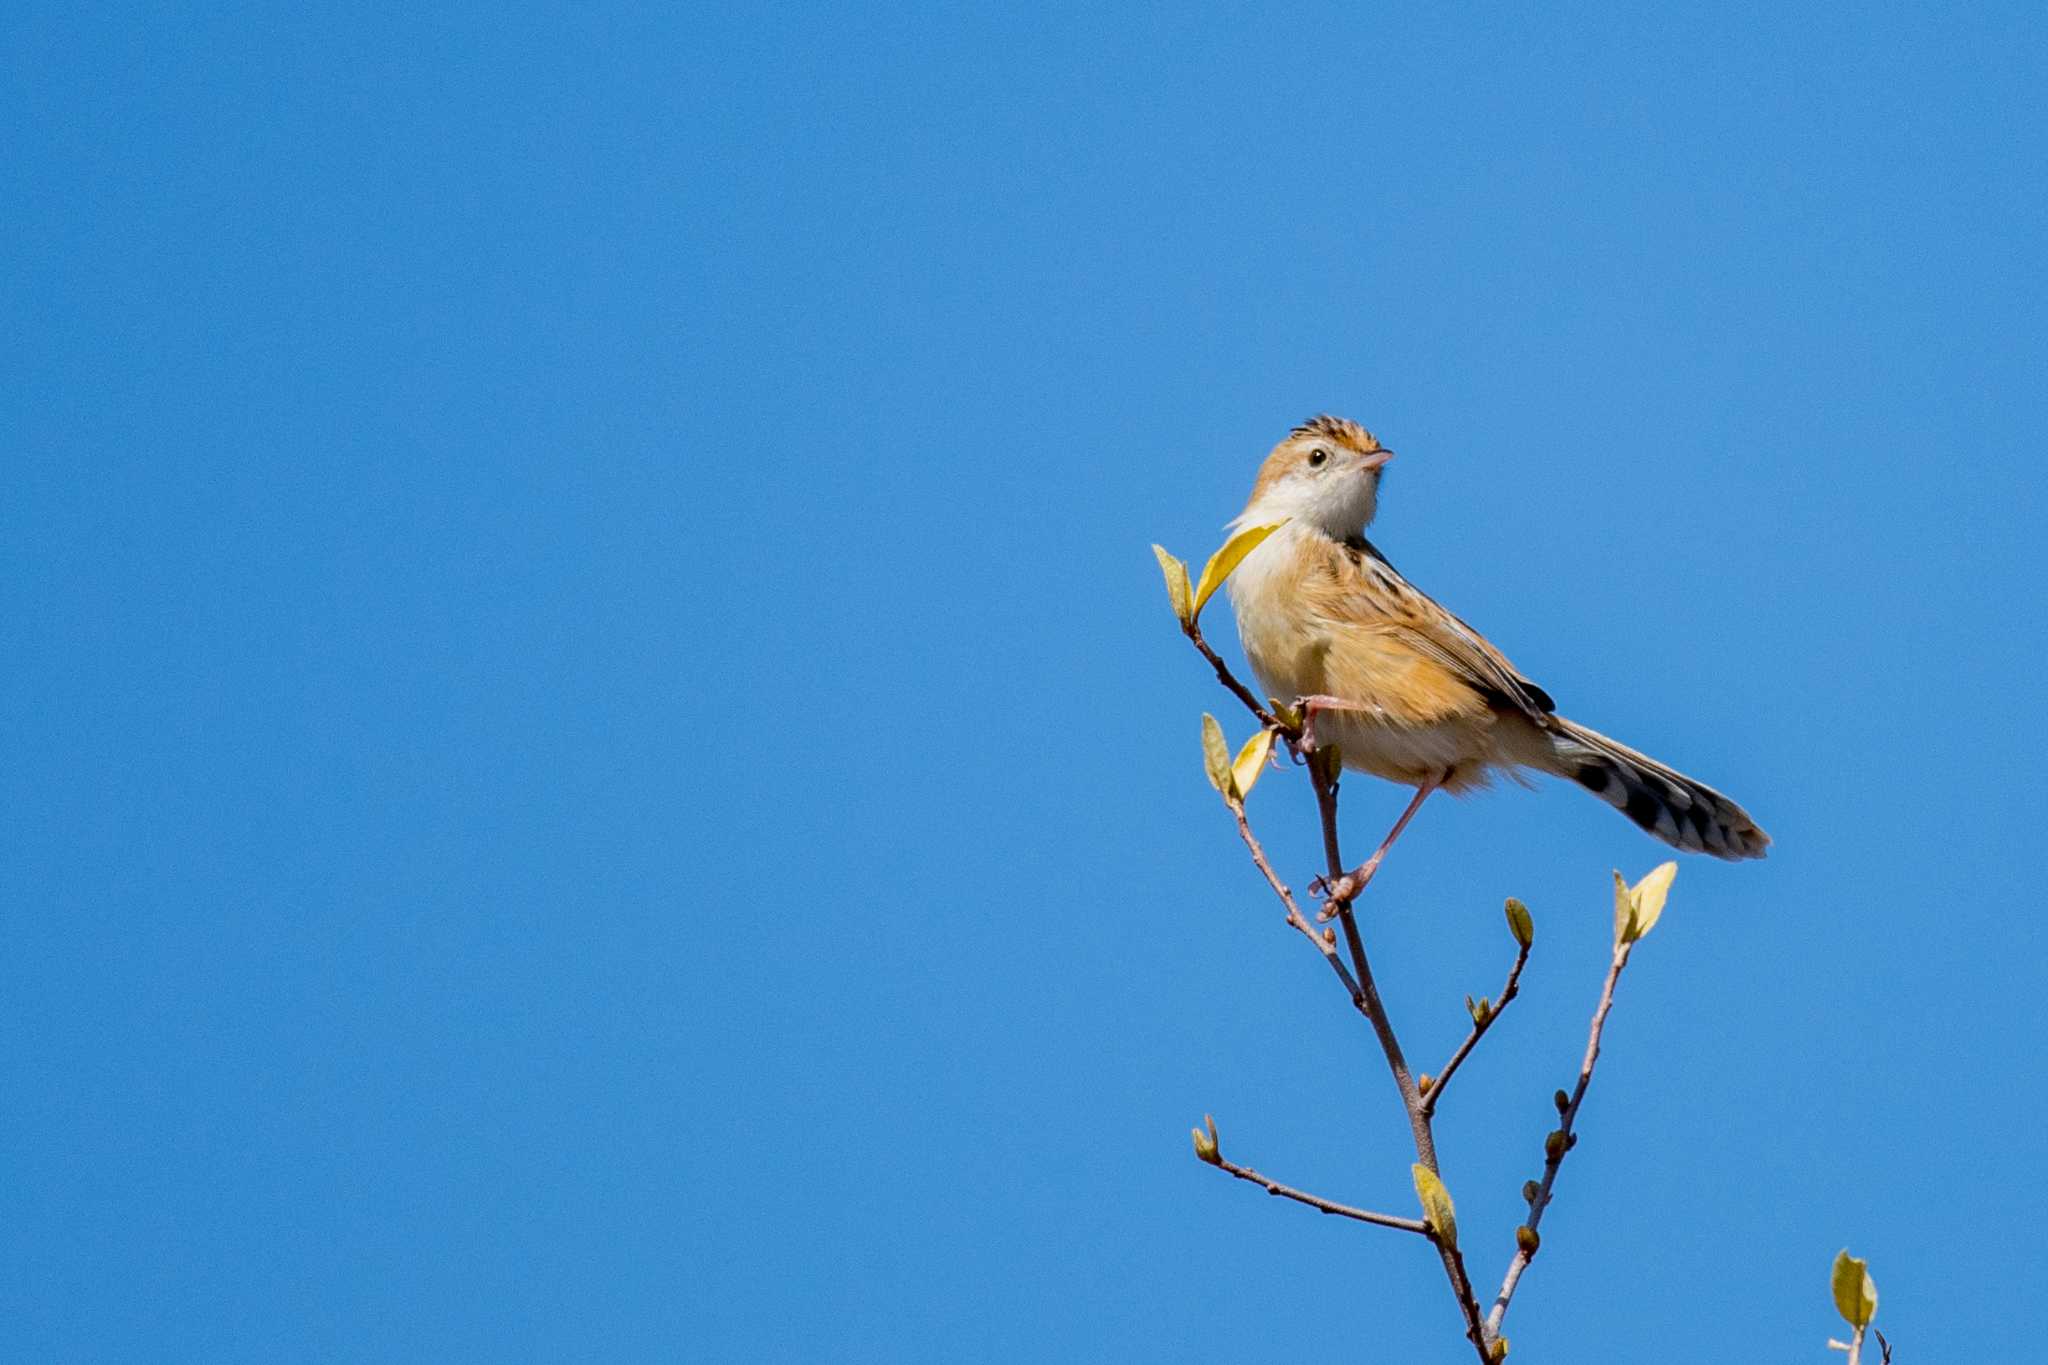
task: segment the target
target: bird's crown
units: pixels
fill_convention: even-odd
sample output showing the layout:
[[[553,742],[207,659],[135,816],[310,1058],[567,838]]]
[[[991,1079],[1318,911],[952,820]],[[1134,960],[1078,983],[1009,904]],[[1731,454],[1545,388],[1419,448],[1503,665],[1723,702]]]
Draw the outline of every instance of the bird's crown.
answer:
[[[1367,454],[1377,452],[1382,448],[1376,437],[1367,429],[1348,419],[1328,414],[1319,414],[1293,428],[1289,438],[1322,438]]]

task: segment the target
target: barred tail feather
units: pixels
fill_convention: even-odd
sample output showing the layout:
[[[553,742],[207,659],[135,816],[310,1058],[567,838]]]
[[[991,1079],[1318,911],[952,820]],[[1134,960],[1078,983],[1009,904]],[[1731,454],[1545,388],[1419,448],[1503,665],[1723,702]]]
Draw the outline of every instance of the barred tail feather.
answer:
[[[1552,749],[1550,770],[1574,781],[1617,808],[1648,833],[1679,849],[1708,853],[1731,860],[1763,857],[1771,841],[1743,809],[1728,797],[1598,733],[1557,717],[1549,733]]]

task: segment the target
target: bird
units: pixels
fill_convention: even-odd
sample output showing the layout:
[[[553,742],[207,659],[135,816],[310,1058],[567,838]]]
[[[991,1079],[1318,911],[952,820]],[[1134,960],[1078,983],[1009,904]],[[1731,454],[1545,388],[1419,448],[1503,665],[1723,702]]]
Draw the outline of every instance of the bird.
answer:
[[[1549,693],[1522,674],[1496,646],[1409,582],[1363,533],[1376,516],[1383,470],[1394,454],[1357,422],[1325,414],[1298,425],[1267,456],[1232,532],[1280,522],[1239,564],[1227,584],[1245,657],[1269,696],[1298,701],[1304,751],[1334,744],[1343,767],[1415,788],[1413,800],[1373,857],[1352,874],[1354,891],[1368,879],[1426,799],[1437,790],[1463,795],[1505,774],[1526,784],[1528,771],[1564,777],[1603,799],[1651,835],[1681,850],[1738,860],[1764,857],[1771,839],[1734,800],[1664,764],[1559,714]]]

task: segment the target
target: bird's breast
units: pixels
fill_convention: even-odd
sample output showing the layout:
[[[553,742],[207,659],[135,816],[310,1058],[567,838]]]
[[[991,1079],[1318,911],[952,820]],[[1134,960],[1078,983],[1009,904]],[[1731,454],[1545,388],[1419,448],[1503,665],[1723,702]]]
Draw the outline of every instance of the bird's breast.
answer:
[[[1244,560],[1227,585],[1246,658],[1268,694],[1283,701],[1325,691],[1324,660],[1331,644],[1327,626],[1316,621],[1302,587],[1313,565],[1301,542],[1297,528],[1289,526],[1276,533]]]

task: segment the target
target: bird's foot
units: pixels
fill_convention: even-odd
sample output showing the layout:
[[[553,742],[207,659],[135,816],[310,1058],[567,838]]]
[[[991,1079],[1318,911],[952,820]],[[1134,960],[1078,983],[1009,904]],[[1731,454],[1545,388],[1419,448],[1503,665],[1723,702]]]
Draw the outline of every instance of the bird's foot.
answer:
[[[1384,852],[1384,848],[1358,867],[1334,880],[1318,878],[1310,884],[1311,891],[1325,900],[1317,915],[1317,923],[1326,923],[1340,915],[1366,888],[1379,868]]]

